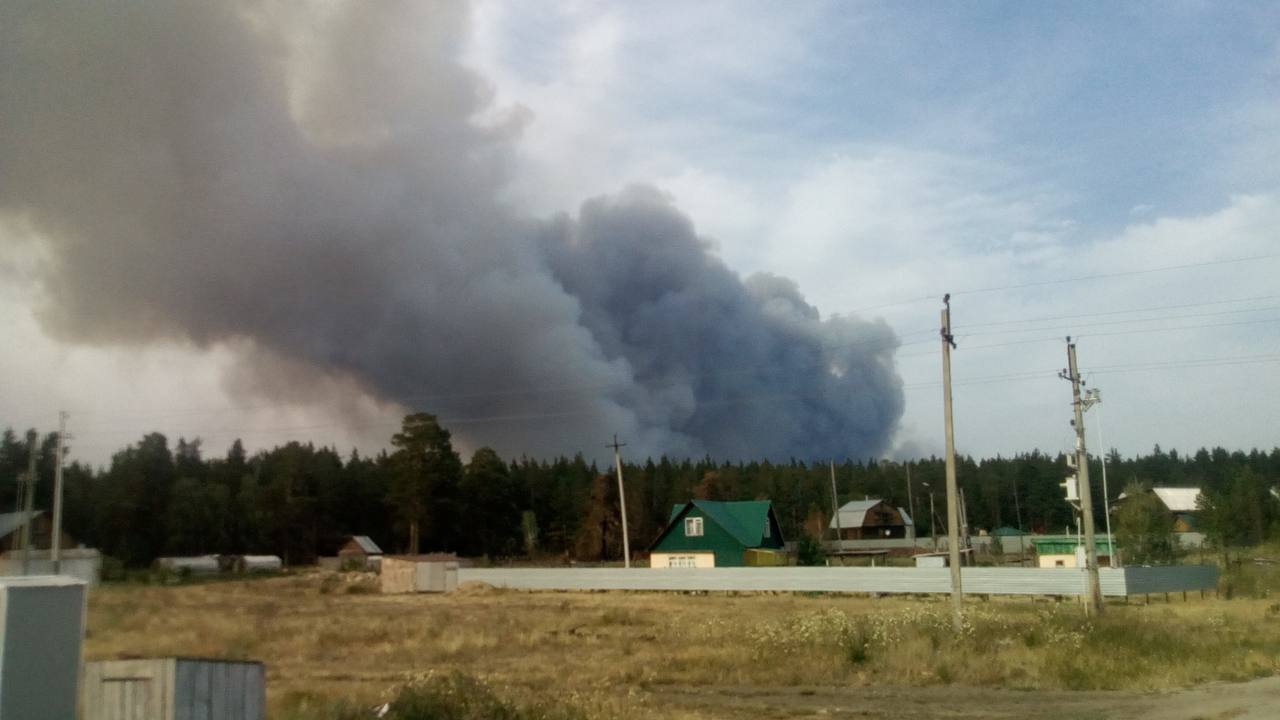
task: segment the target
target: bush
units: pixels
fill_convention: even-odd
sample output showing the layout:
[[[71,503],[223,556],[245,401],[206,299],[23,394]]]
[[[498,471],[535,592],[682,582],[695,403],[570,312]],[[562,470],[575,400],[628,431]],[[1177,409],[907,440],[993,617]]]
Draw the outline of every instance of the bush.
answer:
[[[536,705],[523,705],[507,701],[498,696],[490,686],[461,672],[445,676],[430,676],[423,680],[403,687],[387,705],[385,712],[342,705],[324,709],[298,707],[291,717],[305,717],[338,720],[364,720],[371,717],[379,717],[383,720],[584,720],[585,716],[578,710],[562,706]]]
[[[120,559],[109,556],[103,556],[101,560],[101,580],[105,582],[125,581],[129,577],[124,564]]]
[[[807,534],[801,536],[797,543],[797,564],[803,566],[818,566],[825,565],[825,554],[819,541]]]

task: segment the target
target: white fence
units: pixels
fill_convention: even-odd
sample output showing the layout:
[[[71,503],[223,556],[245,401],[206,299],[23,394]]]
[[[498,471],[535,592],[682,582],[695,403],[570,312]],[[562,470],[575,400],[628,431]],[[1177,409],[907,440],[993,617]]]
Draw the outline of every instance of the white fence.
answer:
[[[650,569],[463,568],[458,571],[458,582],[480,581],[498,587],[539,590],[754,591],[769,591],[931,594],[950,592],[950,570],[944,568],[790,567],[771,568]],[[965,593],[999,595],[1077,595],[1085,593],[1085,571],[1066,568],[975,568],[962,568],[962,585]],[[1216,589],[1217,567],[1211,566],[1100,568],[1102,594],[1116,597],[1152,593]]]

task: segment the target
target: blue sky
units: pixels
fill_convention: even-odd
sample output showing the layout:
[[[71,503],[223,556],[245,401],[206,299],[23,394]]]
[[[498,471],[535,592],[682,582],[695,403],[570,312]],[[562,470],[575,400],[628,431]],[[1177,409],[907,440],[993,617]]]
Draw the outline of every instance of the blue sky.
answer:
[[[1280,289],[1280,3],[1219,3],[527,2],[477,0],[460,60],[492,85],[493,108],[476,123],[525,118],[508,184],[509,202],[541,216],[574,211],[584,200],[642,182],[666,190],[734,271],[785,274],[823,312],[882,316],[903,338],[898,360],[908,398],[895,455],[940,452],[942,446],[937,317],[942,292],[954,292],[959,348],[955,356],[957,435],[961,451],[979,455],[1068,448],[1069,388],[1054,376],[1065,362],[1064,334],[1079,337],[1081,364],[1104,392],[1105,443],[1129,454],[1162,447],[1270,448],[1280,444]],[[252,447],[280,442],[283,427],[320,442],[375,448],[385,440],[400,410],[359,397],[293,407],[235,408],[225,389],[235,347],[206,352],[178,346],[125,349],[65,345],[45,337],[32,315],[36,299],[22,283],[0,282],[0,332],[25,351],[0,353],[7,421],[53,427],[52,396],[86,424],[76,451],[94,461],[159,424],[172,435],[204,435],[215,453],[236,433]],[[112,419],[112,436],[93,437],[93,396],[100,407],[135,406],[138,420]],[[0,280],[22,273],[21,260],[0,262]],[[187,413],[171,407],[176,393],[191,407],[222,409]],[[345,427],[355,402],[362,427]],[[1048,281],[1107,275],[1069,284]]]

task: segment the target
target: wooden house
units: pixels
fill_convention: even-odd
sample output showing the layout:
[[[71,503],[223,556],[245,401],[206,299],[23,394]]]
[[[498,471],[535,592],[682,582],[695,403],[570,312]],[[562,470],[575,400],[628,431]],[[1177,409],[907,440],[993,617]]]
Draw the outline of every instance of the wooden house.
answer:
[[[913,521],[904,508],[895,507],[879,499],[866,499],[862,501],[851,501],[841,506],[837,517],[833,517],[829,525],[831,530],[839,530],[840,540],[894,540],[899,539],[915,541],[915,529]]]
[[[0,552],[6,552],[20,548],[24,528],[27,523],[27,513],[23,512],[0,513]],[[31,515],[31,550],[49,550],[52,544],[52,519],[46,511],[34,511]],[[61,534],[61,548],[65,549],[78,547],[78,542],[63,530]]]
[[[771,501],[741,501],[737,502],[694,500],[673,507],[669,521],[650,548],[650,565],[654,568],[699,568],[778,564],[784,547],[784,541]]]
[[[343,567],[358,566],[364,568],[377,566],[383,554],[382,550],[370,537],[363,535],[352,535],[347,538],[345,542],[338,551],[339,565]]]

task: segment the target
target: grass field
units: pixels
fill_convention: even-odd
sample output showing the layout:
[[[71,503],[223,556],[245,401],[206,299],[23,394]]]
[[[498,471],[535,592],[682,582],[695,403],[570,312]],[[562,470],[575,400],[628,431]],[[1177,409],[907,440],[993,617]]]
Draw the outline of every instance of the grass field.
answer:
[[[709,710],[704,697],[736,688],[784,692],[795,688],[940,687],[1031,689],[1046,691],[1167,689],[1219,680],[1238,681],[1280,673],[1280,604],[1264,591],[1251,598],[1159,601],[1150,605],[1109,603],[1104,618],[1086,623],[1076,602],[1020,599],[971,600],[963,636],[951,632],[948,605],[940,598],[879,598],[797,594],[531,593],[465,587],[450,595],[383,596],[372,592],[373,577],[312,572],[268,579],[165,586],[107,584],[89,596],[87,659],[137,655],[188,655],[264,660],[268,667],[268,702],[273,718],[324,717],[336,701],[373,706],[404,685],[459,673],[514,704],[547,703],[592,717],[739,717],[723,703]]]

